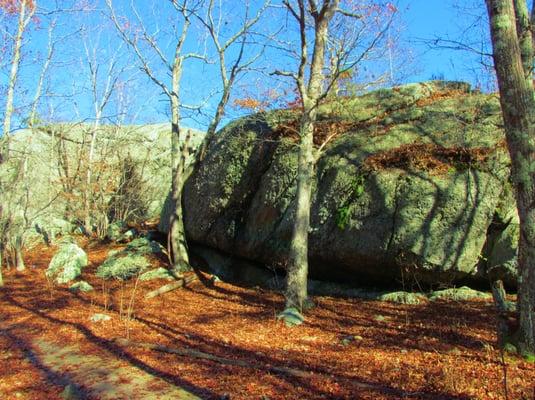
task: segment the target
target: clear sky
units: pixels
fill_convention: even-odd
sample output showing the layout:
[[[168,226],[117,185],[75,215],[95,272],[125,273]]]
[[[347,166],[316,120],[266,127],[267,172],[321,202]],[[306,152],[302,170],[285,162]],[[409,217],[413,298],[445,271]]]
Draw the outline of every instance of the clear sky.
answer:
[[[118,38],[110,21],[103,13],[106,9],[102,0],[93,1],[65,0],[59,3],[69,6],[97,5],[93,12],[73,12],[66,14],[40,15],[28,32],[23,51],[23,60],[18,87],[16,124],[21,125],[32,98],[47,48],[47,29],[55,19],[56,27],[53,33],[58,42],[55,55],[45,82],[45,99],[39,109],[40,114],[53,120],[91,120],[94,115],[88,58],[93,57],[99,61],[98,73],[99,81],[97,96],[102,94],[111,63],[116,56],[115,73],[120,75],[121,93],[114,93],[106,112],[109,122],[126,109],[128,114],[126,121],[136,123],[168,121],[168,106],[158,87],[149,82],[137,66],[136,60]],[[433,41],[438,38],[466,43],[478,50],[486,50],[488,31],[485,18],[479,19],[485,12],[483,0],[452,1],[430,0],[399,0],[396,4],[400,15],[396,24],[399,35],[397,46],[400,54],[394,55],[395,66],[396,83],[425,81],[434,78],[468,81],[484,90],[493,88],[489,73],[482,73],[481,61],[490,62],[476,53],[444,48],[449,42]],[[213,85],[217,80],[217,66],[193,60],[184,68],[183,85],[183,99],[192,105],[201,103],[208,98],[208,105],[213,105],[218,96]],[[148,29],[161,34],[160,44],[168,57],[172,55],[173,43],[170,39],[176,19],[173,9],[167,1],[133,0]],[[261,91],[274,85],[267,76],[258,74],[249,75],[253,86],[247,87],[245,78],[238,83],[236,97],[249,93],[253,90]],[[235,0],[223,1],[223,25],[230,35],[241,10]],[[136,23],[136,18],[130,9],[130,0],[114,0],[118,15],[123,16],[125,21]],[[4,93],[9,69],[9,50],[0,60],[0,93]],[[184,111],[190,118],[188,124],[201,129],[208,122],[202,114]],[[168,83],[170,78],[158,61],[158,56],[152,53],[151,62],[159,77]],[[0,14],[0,27],[2,32],[13,31],[14,19]],[[199,31],[194,31],[193,40],[188,43],[188,50],[197,51],[202,40]],[[284,58],[272,50],[263,66],[275,64]],[[44,9],[51,10],[57,1],[41,0],[38,4]],[[259,28],[269,30],[274,24],[282,22],[273,18]],[[228,110],[227,119],[235,118],[237,110]],[[261,2],[253,0],[253,6],[258,8]],[[0,104],[2,115],[4,105]]]
[[[404,13],[405,31],[404,36],[414,50],[416,60],[419,70],[412,76],[410,80],[419,81],[429,79],[433,76],[444,76],[445,79],[469,81],[475,85],[481,83],[483,90],[489,90],[485,86],[485,82],[478,82],[489,78],[487,74],[481,75],[481,62],[487,65],[491,64],[491,58],[483,57],[475,52],[443,48],[448,44],[444,40],[437,42],[432,39],[443,39],[453,41],[459,41],[469,45],[478,51],[489,53],[488,30],[484,4],[484,0],[452,0],[448,1],[434,0],[408,0],[401,8]],[[453,47],[457,46],[453,43],[449,43]]]

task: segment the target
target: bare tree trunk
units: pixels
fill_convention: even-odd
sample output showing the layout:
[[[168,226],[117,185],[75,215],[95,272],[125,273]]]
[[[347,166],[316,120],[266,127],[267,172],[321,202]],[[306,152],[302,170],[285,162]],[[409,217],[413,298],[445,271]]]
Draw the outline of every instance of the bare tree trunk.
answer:
[[[93,165],[96,142],[99,127],[100,123],[100,116],[101,115],[97,114],[94,124],[92,128],[87,161],[87,167],[85,180],[84,201],[84,229],[87,234],[91,235],[93,231],[91,214],[92,200],[92,194],[93,192],[92,187]]]
[[[491,283],[492,293],[494,302],[498,315],[498,322],[497,331],[498,345],[503,348],[507,341],[509,335],[508,320],[508,310],[506,302],[506,295],[502,280],[497,280],[492,282]]]
[[[182,59],[177,57],[173,66],[173,73],[172,78],[173,91],[171,97],[172,119],[172,149],[171,153],[172,161],[172,207],[173,211],[170,216],[170,240],[172,252],[173,268],[176,272],[183,272],[190,269],[188,251],[183,221],[182,198],[182,194],[184,182],[184,169],[187,156],[187,139],[180,148],[180,104],[178,95],[180,86],[180,81],[182,70]]]
[[[299,11],[295,11],[288,2],[285,3],[299,23],[301,36],[301,60],[296,82],[303,101],[303,107],[300,125],[300,140],[299,149],[295,219],[290,247],[289,260],[287,270],[286,307],[294,307],[302,312],[307,296],[308,260],[308,236],[310,225],[310,214],[312,191],[312,180],[314,175],[315,161],[313,144],[314,134],[314,129],[317,118],[317,110],[320,100],[324,94],[323,90],[325,53],[329,22],[338,8],[338,1],[325,1],[320,11],[312,6],[309,11],[314,20],[314,37],[312,58],[310,62],[310,72],[307,86],[305,70],[308,58],[306,34],[306,6],[304,0],[297,0]]]
[[[11,69],[8,83],[8,87],[5,110],[4,116],[3,131],[4,140],[9,137],[11,129],[11,119],[14,108],[13,106],[14,92],[18,75],[18,71],[20,64],[23,34],[28,22],[27,9],[27,0],[21,0],[20,5],[17,32],[14,42],[13,57],[11,63]],[[9,150],[3,149],[2,153]]]
[[[15,239],[15,246],[14,246],[16,262],[16,269],[19,273],[20,272],[24,271],[26,268],[23,257],[23,240],[21,235],[17,235]]]
[[[4,249],[0,248],[0,287],[2,287],[4,286],[3,273],[3,250]]]
[[[51,63],[55,48],[55,44],[53,40],[53,32],[55,28],[56,24],[56,18],[50,25],[48,31],[48,38],[47,55],[40,74],[39,77],[30,113],[29,120],[29,125],[34,126],[37,122],[37,110],[38,104],[40,100],[45,79],[46,76]]]
[[[293,228],[287,272],[286,303],[286,307],[293,307],[302,310],[308,295],[307,287],[308,269],[308,235],[310,224],[310,215],[312,184],[314,167],[313,148],[313,136],[315,116],[316,112],[313,110],[312,114],[304,113],[302,118],[301,127],[301,135],[299,148],[295,220]]]
[[[494,62],[498,80],[500,99],[506,134],[507,143],[512,162],[512,179],[515,184],[517,205],[520,219],[520,234],[518,258],[519,273],[518,296],[519,330],[516,334],[521,352],[535,353],[535,170],[534,166],[535,152],[535,103],[533,85],[531,78],[531,60],[528,72],[524,68],[522,55],[533,54],[526,46],[533,41],[524,37],[519,38],[515,18],[515,8],[512,0],[487,0],[493,49]]]

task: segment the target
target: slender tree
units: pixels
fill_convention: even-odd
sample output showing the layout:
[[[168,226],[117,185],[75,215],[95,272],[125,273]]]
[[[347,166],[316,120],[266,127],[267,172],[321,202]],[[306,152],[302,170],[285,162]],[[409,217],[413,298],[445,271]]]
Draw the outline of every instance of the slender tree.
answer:
[[[512,178],[516,191],[516,199],[520,222],[520,234],[518,256],[519,280],[517,308],[519,327],[514,336],[522,352],[534,354],[535,350],[535,95],[533,83],[533,15],[529,15],[526,0],[486,0],[493,50],[494,63],[498,82],[501,106],[507,143],[512,163]]]
[[[85,53],[85,57],[81,62],[81,68],[86,67],[88,71],[93,112],[93,120],[89,130],[89,137],[86,161],[83,200],[84,204],[83,217],[84,228],[87,233],[91,234],[93,230],[93,218],[92,211],[95,200],[93,196],[94,192],[93,188],[96,150],[102,123],[107,116],[105,112],[109,105],[113,95],[117,89],[122,79],[126,79],[124,75],[129,66],[123,60],[127,58],[122,43],[114,49],[104,52],[100,43],[100,38],[105,26],[98,26],[93,29],[86,27],[82,30],[83,34],[82,40]],[[103,52],[110,55],[104,57]],[[89,35],[84,33],[88,31]]]
[[[387,9],[388,18],[374,18],[383,21],[372,31],[367,29],[367,21],[360,11],[366,11],[372,16],[377,8],[373,3],[363,5],[352,1],[326,0],[319,1],[313,0],[283,0],[284,6],[297,25],[299,37],[299,50],[295,54],[298,60],[296,72],[276,71],[274,74],[293,78],[299,95],[300,115],[298,131],[299,141],[297,181],[297,189],[295,205],[295,218],[287,268],[286,308],[302,311],[306,304],[307,297],[308,259],[308,235],[310,228],[310,213],[315,165],[318,158],[314,146],[314,131],[318,116],[318,109],[323,100],[333,91],[340,76],[352,70],[378,48],[392,21],[392,17],[396,10],[393,6],[389,5]]]
[[[188,106],[181,101],[181,82],[185,63],[189,60],[195,59],[206,63],[210,62],[207,52],[199,53],[186,51],[188,41],[192,33],[192,23],[198,21],[202,29],[206,31],[211,43],[219,70],[221,82],[220,93],[214,113],[210,120],[205,143],[212,137],[221,121],[234,84],[238,76],[247,70],[257,57],[246,52],[247,40],[253,27],[259,20],[267,6],[265,2],[258,12],[249,16],[249,2],[244,2],[245,17],[234,32],[228,34],[228,27],[225,27],[226,40],[222,34],[223,26],[221,22],[224,11],[220,3],[216,11],[216,2],[200,0],[168,0],[174,9],[181,24],[174,38],[174,55],[168,58],[164,49],[160,47],[157,35],[149,33],[145,26],[142,16],[134,9],[132,10],[136,18],[137,31],[135,35],[131,35],[128,29],[115,12],[112,0],[106,0],[111,18],[121,37],[137,57],[142,69],[152,82],[158,86],[169,100],[171,112],[172,143],[171,147],[172,167],[172,186],[171,190],[172,208],[169,224],[169,239],[174,271],[180,272],[190,267],[183,221],[182,196],[183,186],[187,176],[187,161],[189,157],[189,141],[192,134],[182,126],[182,110],[187,109],[199,111],[201,106]],[[168,72],[163,76],[153,65],[151,57],[156,57]],[[167,73],[171,76],[170,84],[166,79]],[[229,53],[236,56],[230,58]],[[207,99],[204,105],[211,100]]]
[[[197,0],[192,1],[184,0],[169,0],[170,4],[174,7],[181,22],[181,26],[175,38],[174,53],[171,59],[167,57],[164,50],[159,46],[157,37],[146,29],[141,16],[136,9],[132,7],[140,33],[130,34],[127,24],[122,23],[116,13],[112,0],[106,0],[110,16],[120,36],[134,53],[144,72],[152,82],[158,86],[169,100],[171,112],[171,158],[172,172],[171,195],[174,212],[170,215],[169,228],[169,234],[173,268],[176,272],[180,272],[189,268],[189,261],[183,223],[181,204],[185,165],[188,154],[188,144],[189,136],[181,128],[181,79],[185,61],[193,58],[204,59],[203,54],[185,52],[184,49],[189,33],[194,10],[198,9],[201,3]],[[150,58],[154,55],[160,60],[171,77],[170,85],[151,65]]]
[[[23,42],[23,36],[34,13],[36,6],[34,0],[12,0],[10,1],[1,1],[0,6],[5,12],[17,15],[17,28],[16,35],[13,42],[13,52],[11,62],[11,67],[8,82],[8,86],[4,116],[3,129],[3,138],[6,143],[11,131],[11,120],[14,108],[14,95],[21,59],[21,50]]]
[[[302,110],[299,129],[300,140],[299,145],[297,186],[295,213],[295,219],[291,241],[286,294],[287,308],[294,307],[301,311],[308,296],[307,289],[308,265],[308,234],[310,226],[311,193],[314,168],[314,146],[313,142],[314,128],[317,117],[319,102],[323,94],[325,53],[328,36],[329,23],[338,9],[339,0],[325,0],[319,9],[315,1],[311,0],[307,6],[304,0],[298,0],[296,7],[288,1],[284,3],[299,25],[299,29],[301,41],[301,58],[295,80],[302,100]],[[313,19],[314,29],[312,58],[309,62],[307,34],[307,20],[309,14]]]

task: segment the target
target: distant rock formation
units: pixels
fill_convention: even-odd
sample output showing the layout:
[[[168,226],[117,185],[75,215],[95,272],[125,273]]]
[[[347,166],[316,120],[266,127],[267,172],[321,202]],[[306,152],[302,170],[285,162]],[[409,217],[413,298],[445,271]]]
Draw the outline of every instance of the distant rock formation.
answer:
[[[14,155],[24,154],[24,181],[10,188],[14,192],[7,196],[8,206],[13,216],[12,224],[23,225],[23,213],[33,218],[29,221],[31,228],[24,231],[25,242],[28,246],[35,241],[53,242],[56,236],[68,235],[79,228],[81,217],[75,210],[82,204],[83,192],[83,169],[89,144],[87,138],[92,126],[78,123],[70,124],[54,124],[18,131],[11,137],[11,147]],[[166,195],[171,185],[171,128],[169,122],[165,124],[118,126],[105,125],[100,128],[95,155],[94,164],[101,167],[95,175],[95,190],[99,190],[103,195],[102,203],[112,210],[112,201],[121,202],[122,197],[110,190],[110,182],[120,180],[122,174],[126,176],[127,172],[120,170],[121,163],[128,159],[135,167],[141,183],[139,188],[128,188],[138,202],[142,202],[143,219],[156,219],[160,216]],[[0,178],[14,173],[18,167],[14,161],[0,168]],[[204,133],[192,129],[193,134],[190,144],[193,149],[204,139]],[[106,215],[107,210],[103,209],[104,216],[110,218],[110,222],[130,222],[113,220],[114,215]],[[68,185],[72,186],[70,192],[63,187]],[[136,190],[142,191],[139,195]]]

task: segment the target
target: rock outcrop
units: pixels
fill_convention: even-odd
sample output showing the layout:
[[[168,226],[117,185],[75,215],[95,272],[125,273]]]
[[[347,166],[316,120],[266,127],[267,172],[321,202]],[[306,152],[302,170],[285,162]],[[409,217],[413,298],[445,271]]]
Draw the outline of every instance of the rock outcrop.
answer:
[[[507,235],[506,225],[493,233],[492,243],[486,239],[498,211],[516,215],[513,203],[504,204],[505,188],[509,187],[510,162],[505,145],[498,99],[494,96],[472,92],[467,84],[452,82],[429,82],[376,91],[362,96],[328,101],[320,108],[315,140],[318,158],[311,219],[309,255],[311,277],[357,283],[390,283],[402,280],[415,280],[431,283],[449,283],[467,278],[480,279],[484,277],[488,256],[501,266],[513,263],[514,251],[497,249],[510,245],[500,235]],[[285,110],[257,114],[235,121],[224,128],[208,146],[205,158],[197,166],[184,188],[185,227],[189,241],[274,268],[284,268],[291,236],[296,185],[297,151],[296,143],[297,111]]]

